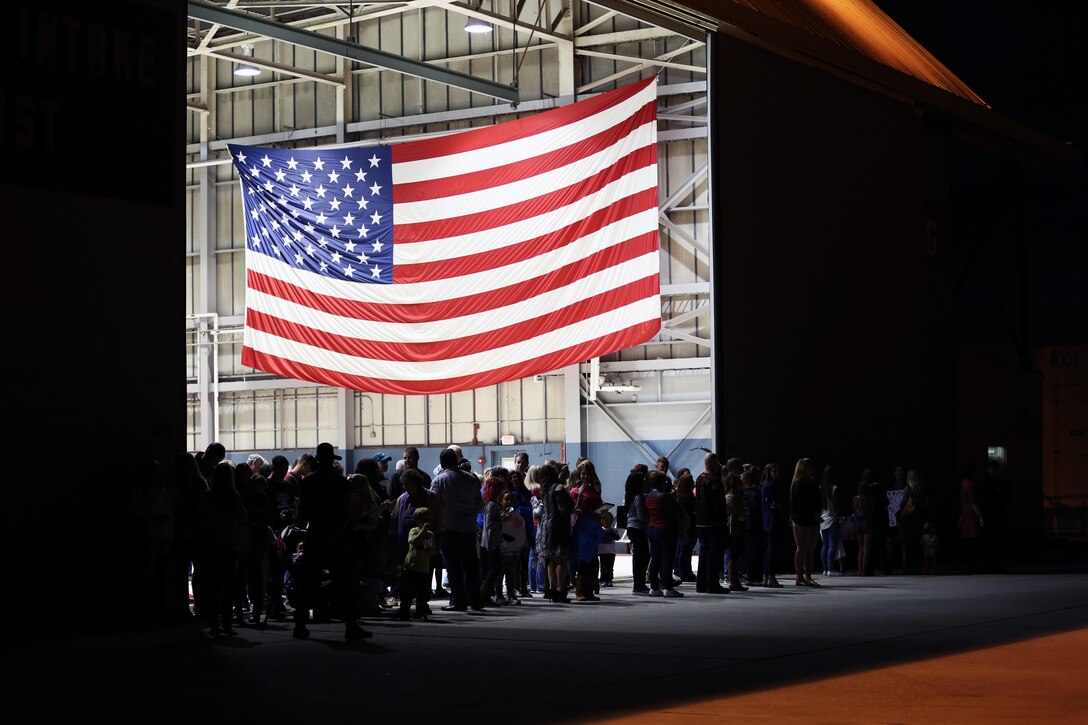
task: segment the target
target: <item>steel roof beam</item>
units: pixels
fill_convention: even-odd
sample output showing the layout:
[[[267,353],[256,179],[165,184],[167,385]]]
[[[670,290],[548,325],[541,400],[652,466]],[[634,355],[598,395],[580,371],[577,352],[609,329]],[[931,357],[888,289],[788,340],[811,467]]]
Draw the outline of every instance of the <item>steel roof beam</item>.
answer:
[[[227,9],[198,0],[188,0],[188,16],[211,23],[215,23],[253,34],[270,38],[352,60],[369,64],[428,80],[504,100],[516,104],[519,100],[519,91],[515,88],[410,59],[398,55],[364,47],[357,44],[294,28],[272,21]]]

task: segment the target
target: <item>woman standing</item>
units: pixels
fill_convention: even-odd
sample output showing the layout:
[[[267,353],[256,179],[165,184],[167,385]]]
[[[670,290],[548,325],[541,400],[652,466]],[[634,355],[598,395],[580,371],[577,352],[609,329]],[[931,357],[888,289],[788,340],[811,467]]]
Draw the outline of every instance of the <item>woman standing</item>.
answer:
[[[528,590],[523,596],[531,597],[533,593],[541,593],[546,586],[544,570],[537,555],[535,543],[537,524],[536,512],[539,506],[541,494],[540,471],[540,465],[531,465],[527,471],[525,477],[525,485],[529,492],[528,507],[518,505],[518,510],[525,522],[528,553]]]
[[[674,565],[674,574],[680,581],[694,583],[697,577],[692,565],[692,558],[697,538],[695,525],[696,519],[696,503],[694,478],[689,468],[682,468],[678,473],[674,493],[677,503],[683,512],[677,534],[677,553]]]
[[[838,551],[841,545],[841,536],[840,517],[836,503],[837,486],[833,483],[832,467],[828,464],[823,470],[820,486],[820,495],[822,506],[820,528],[821,547],[820,558],[824,576],[831,576],[837,569]]]
[[[576,470],[577,487],[571,490],[575,513],[580,517],[586,517],[600,527],[602,501],[601,484],[592,462],[587,459],[579,463]],[[576,567],[576,576],[575,580],[576,596],[577,601],[600,601],[594,592],[599,589],[599,560],[596,546],[587,561],[578,556]]]
[[[801,457],[796,464],[790,491],[790,516],[795,543],[794,563],[796,576],[796,586],[819,587],[811,575],[813,553],[818,536],[818,529],[820,521],[820,494],[818,485],[815,480],[813,465],[810,459]]]
[[[201,528],[204,547],[204,562],[208,572],[205,581],[207,597],[207,613],[211,635],[218,635],[221,631],[228,635],[233,635],[232,614],[234,607],[233,589],[239,544],[239,533],[244,529],[248,531],[246,509],[235,484],[234,464],[228,461],[222,461],[214,467],[209,490],[204,495],[201,519]]]
[[[777,482],[780,475],[779,465],[775,463],[769,463],[764,466],[760,487],[762,520],[766,543],[763,568],[763,586],[770,588],[782,588],[775,575],[775,566],[777,542],[781,535],[781,530],[785,523],[785,513],[780,508]]]
[[[417,508],[428,508],[430,527],[433,530],[441,526],[440,505],[438,494],[425,487],[424,475],[417,469],[406,469],[398,479],[404,490],[397,498],[392,509],[390,533],[393,538],[390,548],[393,561],[403,563],[409,548],[408,537],[411,529],[418,526],[414,519],[414,513]]]
[[[873,519],[875,510],[871,496],[872,485],[875,480],[875,472],[871,469],[867,469],[863,474],[852,502],[853,534],[856,538],[858,553],[858,576],[870,576]]]
[[[560,482],[555,467],[545,463],[539,471],[542,492],[536,543],[538,557],[544,560],[547,573],[548,586],[545,592],[545,597],[556,603],[570,603],[567,594],[569,578],[567,568],[571,539],[570,518],[574,507],[565,484]]]
[[[632,593],[638,595],[648,595],[647,574],[649,555],[648,541],[646,531],[648,520],[645,506],[646,480],[648,468],[645,464],[636,464],[630,471],[625,484],[624,505],[627,513],[626,524],[626,534],[631,543],[633,584]]]
[[[480,589],[481,597],[485,604],[494,607],[500,605],[503,573],[500,545],[502,540],[502,526],[500,500],[506,491],[505,482],[499,478],[488,476],[484,482],[482,497],[484,502],[482,511],[483,517],[480,547],[481,556],[487,559],[486,574],[481,582]]]
[[[763,574],[763,563],[765,547],[765,536],[762,523],[762,506],[760,490],[760,469],[753,465],[742,473],[742,496],[745,515],[744,552],[745,572],[749,586],[758,586],[758,582],[766,580]]]
[[[650,489],[645,498],[645,502],[648,519],[646,533],[649,544],[650,556],[649,566],[650,596],[681,597],[684,595],[675,589],[672,577],[673,563],[676,547],[676,526],[678,519],[678,507],[674,498],[667,492],[668,484],[667,476],[658,469],[648,474],[647,481]]]
[[[740,580],[744,551],[746,520],[742,489],[742,477],[738,472],[732,471],[725,478],[727,522],[729,537],[730,555],[727,564],[727,577],[729,590],[733,593],[749,590]]]

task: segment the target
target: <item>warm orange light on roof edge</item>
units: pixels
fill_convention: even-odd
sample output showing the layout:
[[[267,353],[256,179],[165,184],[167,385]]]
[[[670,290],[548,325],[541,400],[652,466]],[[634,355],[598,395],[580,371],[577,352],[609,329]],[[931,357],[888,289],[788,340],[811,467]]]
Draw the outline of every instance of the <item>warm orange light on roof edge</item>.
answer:
[[[914,77],[988,107],[987,103],[889,17],[869,0],[801,0],[821,15],[859,46],[855,49],[873,59]]]
[[[761,15],[866,58],[976,104],[989,108],[987,103],[870,0],[728,0],[733,5]],[[683,4],[711,13],[717,8],[720,17],[728,17],[729,11],[721,7],[721,0],[678,0]]]

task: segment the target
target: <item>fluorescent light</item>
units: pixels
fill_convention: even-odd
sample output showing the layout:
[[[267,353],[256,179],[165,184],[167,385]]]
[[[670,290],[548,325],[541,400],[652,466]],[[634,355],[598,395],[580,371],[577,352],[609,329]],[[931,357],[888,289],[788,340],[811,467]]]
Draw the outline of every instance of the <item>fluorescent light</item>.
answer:
[[[492,25],[478,18],[470,18],[465,25],[465,31],[470,33],[479,34],[484,34],[492,32]]]

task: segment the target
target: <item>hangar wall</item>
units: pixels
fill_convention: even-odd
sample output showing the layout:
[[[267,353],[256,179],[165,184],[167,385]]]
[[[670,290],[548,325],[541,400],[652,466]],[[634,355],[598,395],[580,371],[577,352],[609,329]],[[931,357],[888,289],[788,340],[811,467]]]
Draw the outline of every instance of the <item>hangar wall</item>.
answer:
[[[1021,419],[1021,410],[1038,410],[1039,388],[1026,361],[982,365],[986,353],[968,329],[997,311],[994,301],[974,294],[961,280],[969,273],[976,243],[962,217],[978,152],[1005,169],[1016,164],[968,146],[948,123],[931,118],[908,98],[879,93],[730,38],[722,38],[713,61],[715,196],[716,217],[723,225],[715,275],[715,336],[730,346],[718,359],[718,398],[731,401],[714,412],[724,451],[751,460],[775,459],[790,466],[802,456],[833,467],[838,484],[855,485],[864,468],[876,468],[884,481],[898,464],[919,470],[928,485],[944,535],[955,542],[960,468],[967,463],[985,464],[987,441],[1010,440],[1017,450],[1017,467],[1009,472],[1020,489],[1018,503],[1038,508],[1040,430],[1037,413]],[[1020,531],[1040,530],[1032,512],[1013,524]],[[998,332],[997,349],[1010,348]],[[1017,267],[1003,266],[1015,281]]]

